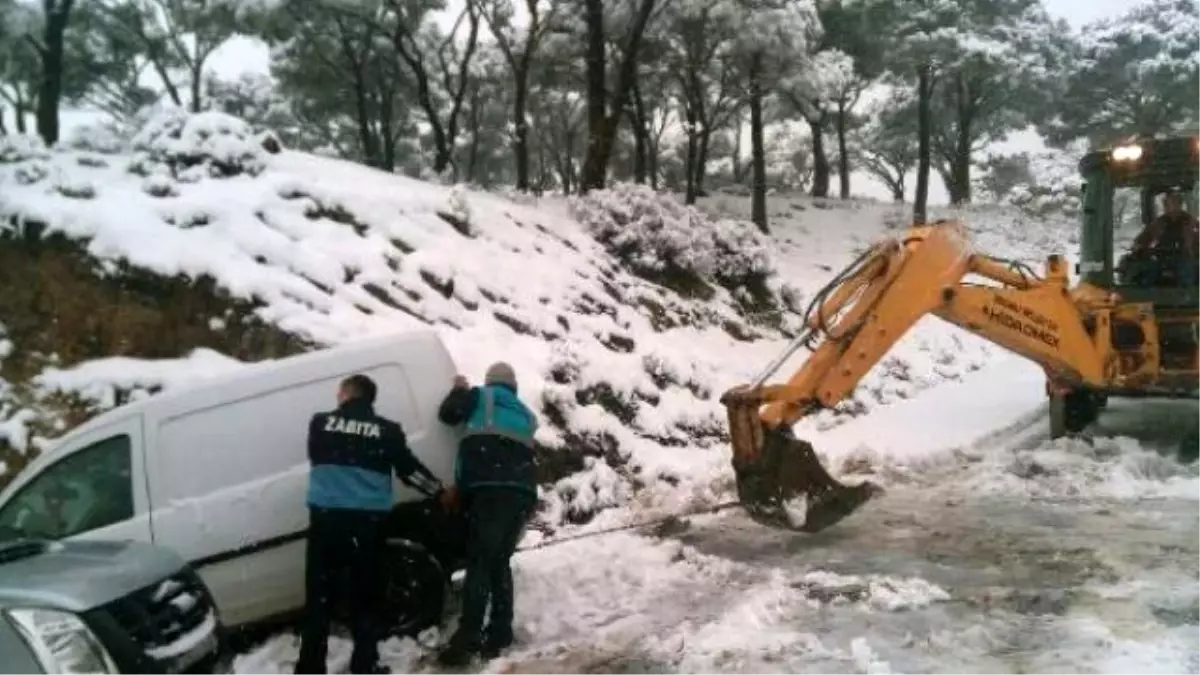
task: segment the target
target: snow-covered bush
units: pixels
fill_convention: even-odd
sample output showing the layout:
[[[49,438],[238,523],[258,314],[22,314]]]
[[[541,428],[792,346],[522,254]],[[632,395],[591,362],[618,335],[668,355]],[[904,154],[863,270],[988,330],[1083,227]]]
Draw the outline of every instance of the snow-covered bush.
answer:
[[[65,197],[72,199],[94,199],[96,195],[96,188],[94,184],[85,177],[66,174],[59,176],[54,186],[55,191]]]
[[[127,138],[123,138],[118,129],[111,125],[93,124],[95,125],[86,125],[73,129],[66,137],[61,145],[69,149],[107,155],[114,155],[124,152],[127,148]]]
[[[49,157],[49,153],[42,141],[38,137],[30,135],[10,135],[0,137],[0,164],[10,164],[35,159],[45,159]]]
[[[455,185],[451,190],[447,199],[447,209],[439,214],[464,236],[471,237],[477,236],[478,232],[472,221],[472,213],[465,189],[462,185]]]
[[[1020,171],[1014,171],[1011,180],[993,181],[992,197],[1001,203],[1012,204],[1031,216],[1045,216],[1053,214],[1075,215],[1081,207],[1081,180],[1077,171],[1077,162],[1082,153],[1081,148],[1063,151],[1049,150],[1020,157]],[[1012,164],[1015,158],[1000,156],[989,159],[992,164]]]
[[[31,424],[36,416],[35,412],[22,404],[15,386],[0,376],[0,489],[6,484],[23,464],[33,442],[33,435]],[[0,323],[0,374],[2,374],[4,361],[14,353],[14,346],[3,323]]]
[[[776,271],[764,237],[748,222],[723,219],[715,221],[697,209],[680,203],[669,195],[660,195],[646,185],[622,183],[609,188],[570,199],[571,214],[603,245],[637,273],[654,277],[689,275],[718,282],[731,288],[761,281]]]
[[[233,116],[218,112],[192,114],[176,109],[168,109],[152,119],[133,139],[133,148],[136,154],[132,171],[144,175],[156,174],[155,165],[166,167],[170,174],[181,180],[193,181],[200,178],[187,170],[201,170],[208,176],[216,178],[236,176],[241,174],[258,175],[266,168],[267,155],[259,140],[245,122]]]

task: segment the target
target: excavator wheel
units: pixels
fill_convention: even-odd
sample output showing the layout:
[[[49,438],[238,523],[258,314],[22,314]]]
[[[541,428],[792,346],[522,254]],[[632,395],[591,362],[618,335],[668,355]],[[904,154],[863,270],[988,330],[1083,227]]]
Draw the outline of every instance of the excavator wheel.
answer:
[[[1051,394],[1049,400],[1050,438],[1054,439],[1079,433],[1096,420],[1107,401],[1105,396],[1086,389],[1075,389],[1063,394]]]
[[[738,461],[736,452],[734,462],[739,498],[749,514],[756,522],[773,527],[812,533],[828,528],[851,514],[883,489],[868,481],[853,485],[844,485],[831,476],[822,465],[811,444],[796,438],[789,429],[764,428],[762,432],[762,446],[754,461]],[[796,510],[804,509],[803,516],[797,517]]]

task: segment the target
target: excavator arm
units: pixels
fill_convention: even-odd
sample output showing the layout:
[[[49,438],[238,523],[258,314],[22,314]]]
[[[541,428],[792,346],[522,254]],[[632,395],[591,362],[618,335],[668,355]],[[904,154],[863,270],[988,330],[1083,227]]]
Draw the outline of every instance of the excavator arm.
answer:
[[[1094,339],[1067,287],[1066,263],[1060,256],[1049,257],[1043,278],[1020,265],[972,252],[964,226],[952,220],[910,229],[905,236],[878,241],[815,296],[805,316],[806,331],[751,384],[730,389],[721,399],[728,411],[739,497],[753,517],[768,524],[811,532],[823,529],[847,516],[880,490],[875,484],[843,485],[827,473],[810,445],[793,437],[790,429],[801,418],[841,402],[907,331],[925,315],[933,314],[1042,365],[1051,381],[1069,384],[1101,385],[1113,360],[1107,344]],[[804,363],[782,384],[767,383],[802,347],[811,351]],[[973,275],[989,283],[966,282]]]

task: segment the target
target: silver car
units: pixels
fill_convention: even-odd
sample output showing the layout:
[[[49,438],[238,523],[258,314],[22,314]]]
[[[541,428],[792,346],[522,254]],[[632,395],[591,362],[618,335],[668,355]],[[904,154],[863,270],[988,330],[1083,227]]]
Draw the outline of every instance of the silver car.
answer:
[[[210,595],[200,578],[176,554],[158,547],[131,542],[65,541],[56,542],[19,539],[0,543],[0,673],[147,673],[211,672],[225,668],[223,630]]]

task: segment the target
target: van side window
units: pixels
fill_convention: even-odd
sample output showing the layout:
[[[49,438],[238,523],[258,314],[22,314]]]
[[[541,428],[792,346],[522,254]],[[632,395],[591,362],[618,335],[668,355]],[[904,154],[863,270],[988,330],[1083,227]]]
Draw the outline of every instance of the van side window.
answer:
[[[134,517],[134,509],[131,469],[131,444],[129,436],[122,434],[105,439],[72,453],[46,469],[18,492],[0,512],[0,541],[25,538],[61,539],[107,526]]]

